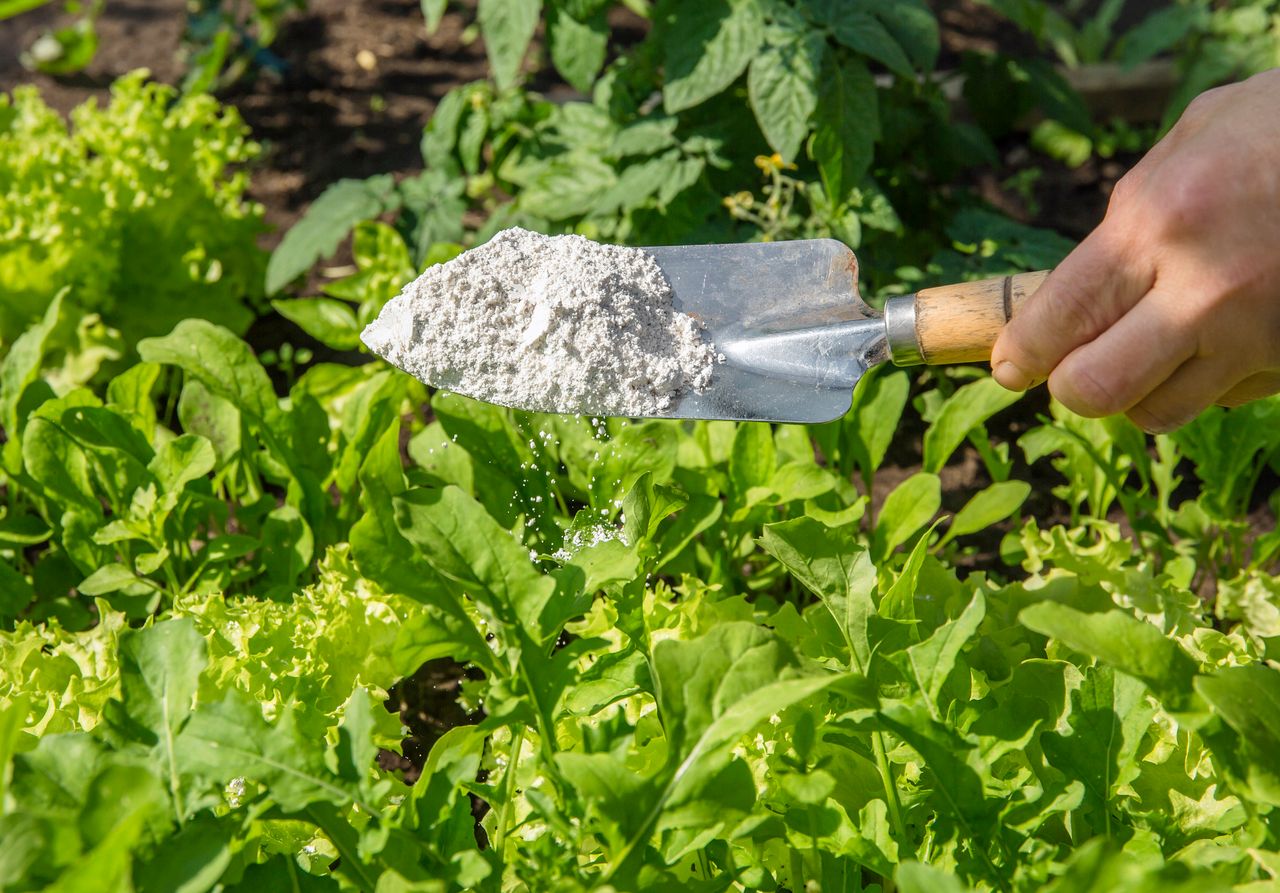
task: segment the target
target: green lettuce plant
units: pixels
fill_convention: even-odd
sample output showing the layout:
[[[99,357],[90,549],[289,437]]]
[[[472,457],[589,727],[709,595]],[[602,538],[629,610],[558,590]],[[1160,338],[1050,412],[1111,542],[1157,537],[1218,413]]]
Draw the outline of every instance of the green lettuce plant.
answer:
[[[102,108],[93,100],[72,111],[70,125],[42,102],[33,87],[18,88],[12,96],[0,96],[0,218],[8,229],[0,245],[0,345],[5,350],[67,288],[66,302],[98,319],[131,347],[139,338],[168,332],[181,318],[201,317],[243,333],[253,317],[253,301],[260,296],[264,256],[255,241],[264,228],[261,208],[245,200],[249,163],[258,152],[237,112],[207,96],[177,97],[172,89],[146,80],[145,72],[135,72],[114,83],[111,101]]]

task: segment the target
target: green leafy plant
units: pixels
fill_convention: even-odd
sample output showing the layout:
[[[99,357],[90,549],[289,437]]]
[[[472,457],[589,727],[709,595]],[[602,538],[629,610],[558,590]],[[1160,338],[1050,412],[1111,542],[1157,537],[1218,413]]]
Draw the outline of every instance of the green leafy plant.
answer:
[[[379,893],[635,890],[1266,891],[1280,876],[1274,809],[1280,802],[1280,587],[1273,572],[1280,536],[1250,533],[1278,464],[1273,401],[1208,413],[1180,433],[1149,439],[1122,419],[1084,420],[1053,404],[1039,420],[977,369],[926,372],[879,367],[862,379],[845,418],[819,426],[591,419],[522,413],[427,389],[380,364],[311,363],[275,344],[275,375],[216,313],[150,328],[113,322],[109,289],[85,318],[79,303],[97,282],[62,280],[29,259],[101,244],[79,229],[63,240],[28,240],[7,274],[43,277],[8,323],[0,372],[0,839],[0,888],[18,890],[355,890]],[[511,221],[629,241],[834,234],[877,252],[870,294],[1056,264],[1071,242],[933,188],[985,152],[998,127],[956,128],[928,73],[935,22],[922,4],[736,1],[630,4],[654,22],[644,42],[596,65],[608,4],[564,1],[477,9],[498,81],[466,85],[445,98],[424,135],[425,174],[338,183],[284,239],[266,274],[273,309],[333,351],[352,352],[362,326],[419,271]],[[426,751],[419,779],[407,788],[379,755],[402,745],[389,689],[433,660],[454,668],[462,723],[413,744]],[[546,13],[552,65],[592,98],[553,105],[518,84],[540,11]],[[49,149],[23,148],[22,170],[58,170],[72,137],[23,98],[0,111],[0,134],[21,118]],[[353,231],[355,272],[311,298],[278,294]],[[46,193],[10,205],[21,232],[40,232]],[[203,280],[173,291],[204,314]],[[461,225],[465,211],[485,215],[479,232]],[[204,169],[219,184],[227,158]],[[422,4],[431,25],[446,4]]]
[[[101,108],[91,101],[71,112],[71,128],[28,87],[0,97],[0,213],[12,226],[0,248],[0,288],[6,295],[0,311],[0,343],[7,348],[29,324],[42,316],[60,289],[69,288],[66,301],[120,333],[127,346],[144,336],[167,332],[181,319],[196,315],[243,332],[252,318],[251,302],[260,295],[264,256],[254,241],[263,228],[260,208],[243,199],[249,176],[242,166],[258,152],[237,112],[205,96],[178,98],[171,88],[146,81],[144,72],[135,72],[114,83],[111,103]]]
[[[78,72],[88,65],[97,51],[98,39],[95,23],[104,6],[103,0],[67,0],[63,5],[65,13],[79,16],[73,23],[44,33],[20,55],[24,67],[48,74],[61,75]],[[0,21],[34,9],[52,4],[52,0],[6,0],[0,3]]]
[[[518,74],[541,4],[519,3],[520,14],[498,18],[480,7],[480,30],[502,35],[486,41],[496,78],[459,87],[443,99],[424,132],[422,146],[427,173],[398,186],[388,177],[339,182],[318,200],[273,255],[267,286],[273,294],[335,249],[356,223],[402,209],[396,224],[419,265],[433,242],[456,242],[462,237],[461,218],[468,206],[487,217],[475,240],[512,224],[639,244],[830,236],[877,251],[886,271],[949,244],[941,228],[956,210],[932,183],[995,154],[983,131],[952,119],[939,87],[929,77],[940,47],[937,22],[925,4],[724,1],[708,4],[657,3],[645,10],[653,23],[646,37],[610,61],[564,75],[590,98],[552,104],[521,86]],[[555,4],[545,7],[553,63],[561,70],[570,64],[556,55],[557,34],[589,13],[602,28],[607,4]],[[922,148],[941,127],[964,136]],[[754,199],[761,171],[769,179],[762,199]],[[428,23],[435,22],[444,4],[428,4]],[[875,291],[891,283],[888,275],[872,283]],[[872,72],[883,69],[888,75],[878,83]]]
[[[205,92],[232,84],[253,70],[266,69],[281,75],[286,64],[269,49],[276,39],[283,21],[289,13],[306,8],[306,0],[254,0],[248,4],[223,0],[199,0],[188,4],[188,16],[183,41],[189,68],[183,87],[187,93]]]
[[[58,617],[71,629],[92,622],[85,596],[104,598],[112,607],[138,620],[190,593],[250,591],[284,598],[312,575],[313,561],[355,521],[356,470],[363,452],[398,413],[412,386],[400,373],[324,365],[311,368],[293,385],[287,405],[281,405],[265,372],[246,344],[226,329],[202,320],[184,320],[167,336],[143,340],[136,346],[143,361],[108,382],[104,399],[85,387],[57,396],[41,374],[49,335],[65,311],[60,297],[50,306],[45,320],[20,337],[0,367],[0,409],[7,438],[2,457],[9,506],[1,539],[8,554],[9,590],[0,606],[0,617]],[[339,432],[330,428],[329,415],[351,419]],[[325,492],[339,494],[338,504],[329,503]]]

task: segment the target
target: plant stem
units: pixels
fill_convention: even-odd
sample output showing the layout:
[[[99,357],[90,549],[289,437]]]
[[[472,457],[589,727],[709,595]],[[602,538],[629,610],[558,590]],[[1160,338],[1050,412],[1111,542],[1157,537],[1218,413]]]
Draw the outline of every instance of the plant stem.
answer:
[[[697,853],[699,866],[699,870],[703,880],[709,880],[712,878],[712,872],[709,860],[706,853],[705,847],[699,849]]]
[[[504,846],[516,791],[517,771],[520,754],[523,747],[525,732],[525,724],[519,724],[513,727],[510,757],[504,778],[504,796],[496,825],[495,848],[499,858],[503,858]]]
[[[895,834],[902,849],[909,851],[910,839],[903,819],[899,795],[886,752],[882,732],[872,731],[871,736],[873,751],[885,790],[886,802]]]
[[[804,870],[803,861],[799,852],[793,848],[790,851],[790,859],[791,881],[792,893],[805,893],[805,889]]]

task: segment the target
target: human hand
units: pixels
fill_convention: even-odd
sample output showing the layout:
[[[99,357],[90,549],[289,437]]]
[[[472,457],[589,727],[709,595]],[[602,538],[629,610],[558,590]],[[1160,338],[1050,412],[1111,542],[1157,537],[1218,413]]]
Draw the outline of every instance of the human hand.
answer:
[[[993,376],[1008,389],[1023,390],[1047,379],[1052,396],[1080,415],[1098,417],[1123,412],[1148,432],[1166,432],[1183,425],[1211,404],[1236,405],[1280,391],[1280,68],[1210,91],[1197,98],[1165,137],[1115,187],[1103,222],[1063,261],[1007,325],[992,350]]]

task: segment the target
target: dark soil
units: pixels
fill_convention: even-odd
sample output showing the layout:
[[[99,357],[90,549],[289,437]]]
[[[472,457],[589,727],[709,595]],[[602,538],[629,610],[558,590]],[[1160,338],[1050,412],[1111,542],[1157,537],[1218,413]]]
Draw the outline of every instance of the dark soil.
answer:
[[[386,707],[389,712],[397,712],[409,732],[402,744],[402,754],[383,749],[378,756],[379,766],[388,771],[398,771],[407,784],[416,783],[431,746],[451,728],[480,721],[482,714],[468,714],[459,703],[460,686],[468,672],[451,659],[438,659],[426,663],[413,674],[391,687]]]

